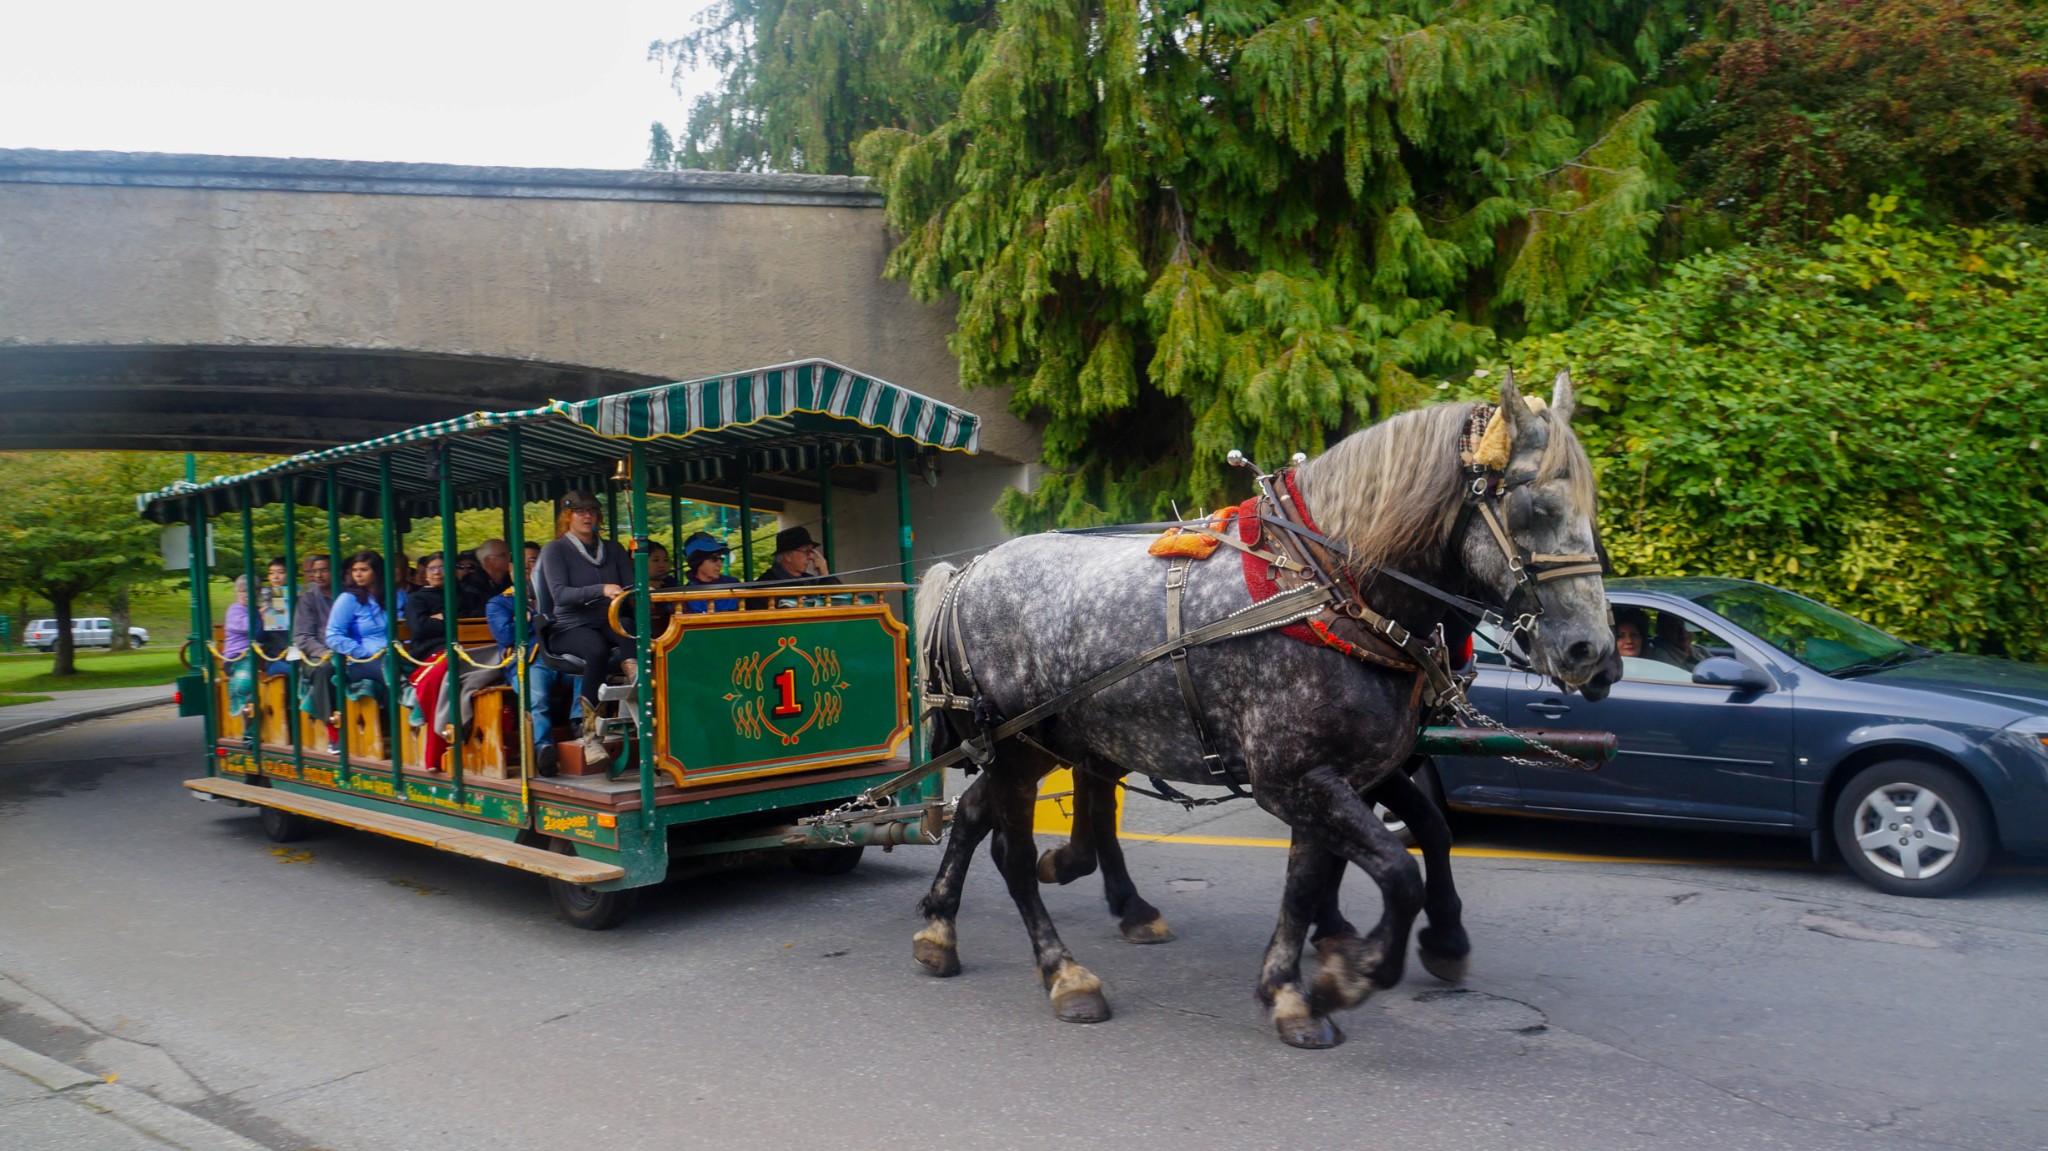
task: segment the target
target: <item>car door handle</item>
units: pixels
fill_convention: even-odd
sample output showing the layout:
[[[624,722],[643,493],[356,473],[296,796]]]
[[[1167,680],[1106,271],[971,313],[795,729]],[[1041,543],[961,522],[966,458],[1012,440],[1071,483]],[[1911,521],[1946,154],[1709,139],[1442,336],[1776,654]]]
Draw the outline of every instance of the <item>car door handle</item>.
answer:
[[[1525,709],[1551,719],[1556,719],[1566,714],[1572,709],[1561,701],[1549,700],[1528,703]]]

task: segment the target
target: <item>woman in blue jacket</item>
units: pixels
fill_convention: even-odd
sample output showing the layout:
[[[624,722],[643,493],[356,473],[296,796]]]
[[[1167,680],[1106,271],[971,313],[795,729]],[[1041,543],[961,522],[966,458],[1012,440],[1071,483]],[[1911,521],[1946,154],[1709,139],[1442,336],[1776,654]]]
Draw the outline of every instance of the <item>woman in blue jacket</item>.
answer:
[[[348,680],[368,682],[380,706],[389,706],[383,655],[390,638],[388,611],[383,601],[384,573],[383,560],[376,552],[365,550],[350,556],[343,569],[341,591],[333,601],[324,639],[337,658],[347,657],[346,672]]]

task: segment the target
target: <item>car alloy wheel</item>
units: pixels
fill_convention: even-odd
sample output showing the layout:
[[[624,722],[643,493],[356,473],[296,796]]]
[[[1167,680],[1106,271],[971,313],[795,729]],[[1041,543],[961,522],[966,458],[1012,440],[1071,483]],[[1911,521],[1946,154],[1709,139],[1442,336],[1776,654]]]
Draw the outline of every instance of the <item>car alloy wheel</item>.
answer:
[[[1957,890],[1974,878],[1990,855],[1991,827],[1982,805],[1968,784],[1948,770],[1913,761],[1899,761],[1866,768],[1847,783],[1836,804],[1836,839],[1850,868],[1878,889],[1899,895],[1938,896]]]

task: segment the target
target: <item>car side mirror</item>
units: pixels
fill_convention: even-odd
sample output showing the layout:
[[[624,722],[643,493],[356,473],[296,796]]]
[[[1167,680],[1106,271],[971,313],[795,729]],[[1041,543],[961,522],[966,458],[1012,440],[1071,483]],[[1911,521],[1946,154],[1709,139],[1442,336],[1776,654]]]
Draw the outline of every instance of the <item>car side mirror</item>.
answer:
[[[1718,656],[1704,659],[1693,669],[1692,682],[1697,685],[1726,688],[1734,690],[1767,692],[1775,689],[1775,683],[1766,673],[1732,657]]]

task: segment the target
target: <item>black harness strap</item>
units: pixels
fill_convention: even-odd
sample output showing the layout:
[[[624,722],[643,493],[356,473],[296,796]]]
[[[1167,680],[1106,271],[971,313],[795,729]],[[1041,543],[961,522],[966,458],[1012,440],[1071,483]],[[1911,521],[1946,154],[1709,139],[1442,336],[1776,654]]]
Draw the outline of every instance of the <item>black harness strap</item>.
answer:
[[[1223,759],[1203,719],[1203,713],[1191,673],[1187,646],[1174,648],[1170,655],[1180,692],[1202,752],[1203,764],[1213,782],[1226,783],[1232,781]],[[1182,599],[1191,574],[1192,557],[1175,557],[1168,566],[1166,585],[1166,638],[1169,644],[1179,639],[1182,632]]]
[[[991,743],[1009,739],[1076,702],[1103,690],[1168,656],[1177,648],[1191,648],[1274,629],[1305,619],[1323,610],[1333,601],[1333,590],[1316,584],[1304,584],[1145,650],[1005,722],[989,733]],[[904,788],[970,756],[965,743],[904,772],[863,793],[854,803],[874,807]]]

